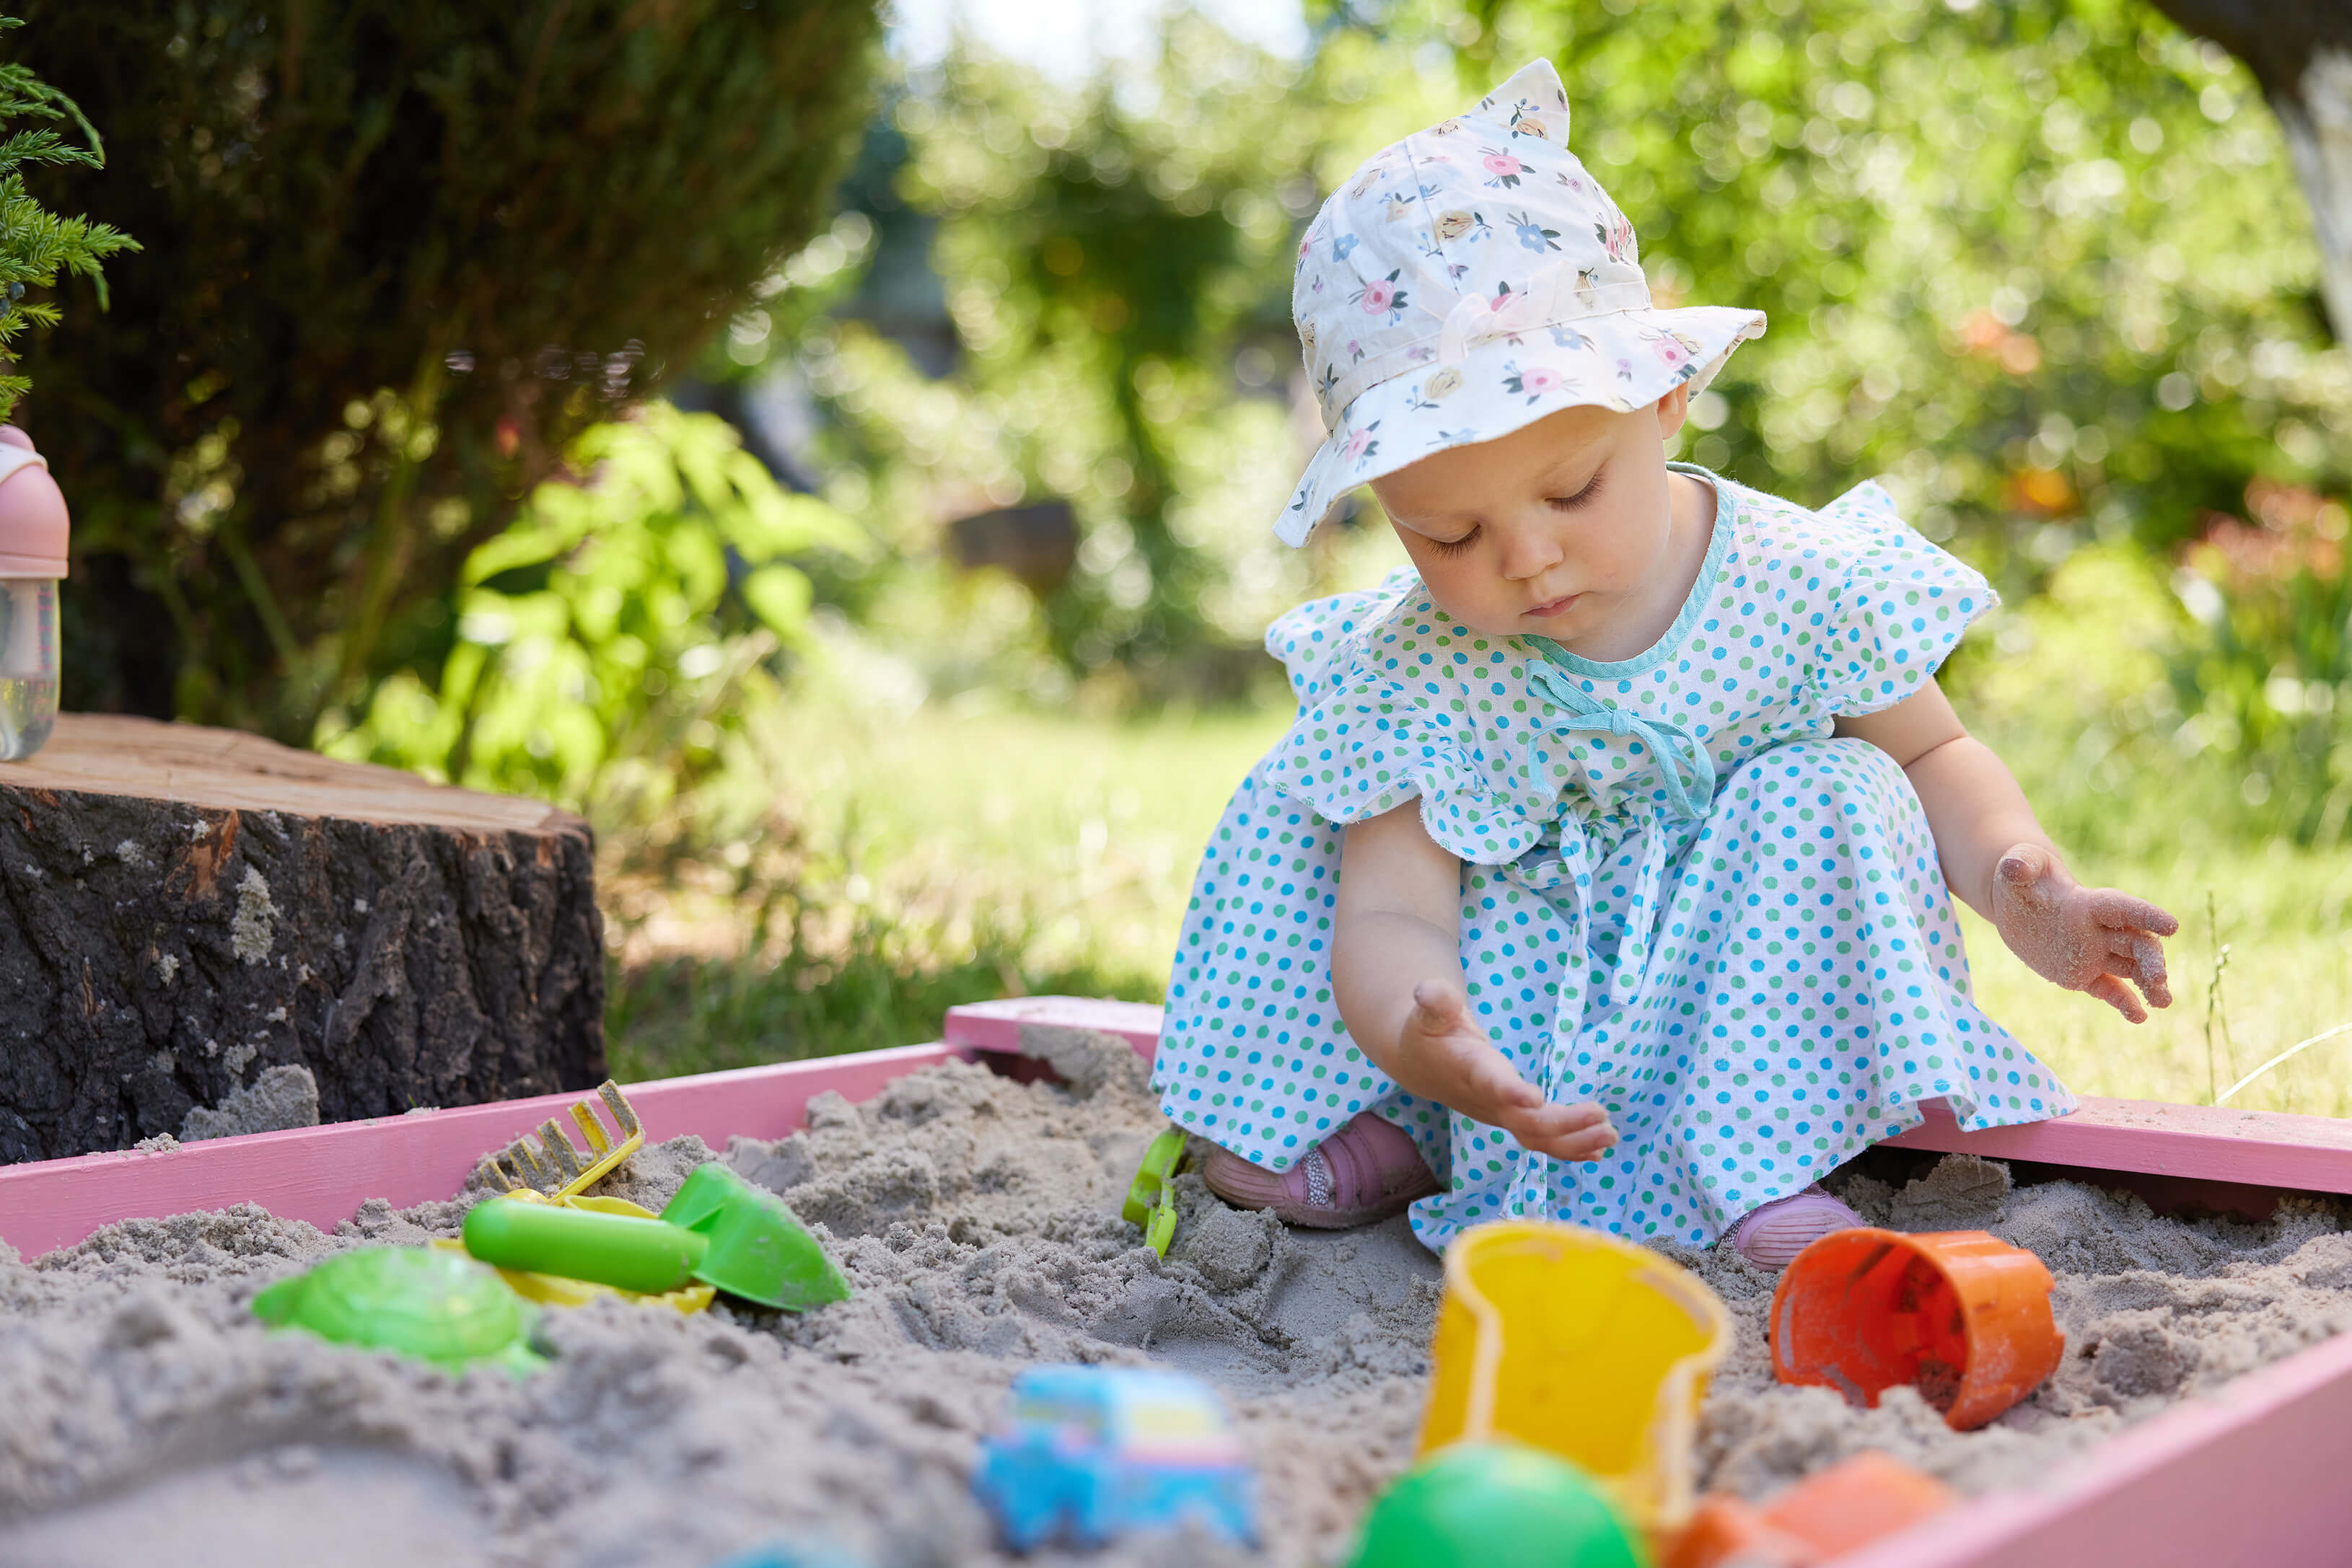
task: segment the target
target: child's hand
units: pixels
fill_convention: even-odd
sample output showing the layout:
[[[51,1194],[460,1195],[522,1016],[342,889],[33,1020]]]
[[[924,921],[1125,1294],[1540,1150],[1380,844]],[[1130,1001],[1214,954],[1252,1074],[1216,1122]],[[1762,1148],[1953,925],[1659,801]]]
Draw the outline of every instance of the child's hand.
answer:
[[[1399,1052],[1415,1066],[1416,1092],[1478,1122],[1504,1129],[1531,1151],[1570,1162],[1593,1160],[1617,1142],[1617,1134],[1599,1104],[1559,1104],[1548,1102],[1541,1090],[1520,1076],[1468,1013],[1465,995],[1456,984],[1425,981],[1413,988],[1413,1007],[1399,1036]]]
[[[1991,919],[2011,949],[2038,973],[2059,985],[2100,998],[2134,1023],[2145,1021],[2148,1013],[2123,981],[2131,980],[2154,1006],[2163,1009],[2172,1002],[2159,938],[2176,934],[2179,921],[2153,904],[2115,889],[2083,889],[2051,852],[2036,844],[2019,844],[2002,855],[1996,868],[1991,896]]]

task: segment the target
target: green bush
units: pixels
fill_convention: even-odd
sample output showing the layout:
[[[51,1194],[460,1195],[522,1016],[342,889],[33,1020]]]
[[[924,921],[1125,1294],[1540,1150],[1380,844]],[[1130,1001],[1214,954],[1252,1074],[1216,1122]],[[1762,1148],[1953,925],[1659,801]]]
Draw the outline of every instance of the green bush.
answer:
[[[1744,479],[1815,504],[1872,474],[1892,474],[1921,524],[2023,589],[2092,532],[2163,549],[2198,531],[2201,513],[2231,510],[2255,475],[2338,488],[2351,479],[2352,385],[2317,307],[2317,247],[2279,130],[2243,66],[2135,0],[2030,0],[1957,6],[1934,0],[1691,0],[1638,6],[1617,0],[1474,0],[1462,75],[1478,82],[1538,51],[1559,61],[1575,118],[1572,141],[1635,222],[1654,286],[1689,301],[1764,307],[1771,330],[1732,360],[1693,450]]]
[[[45,301],[19,304],[27,287],[52,287],[60,270],[89,279],[102,308],[108,298],[100,267],[106,257],[140,247],[126,235],[82,217],[62,218],[44,210],[26,188],[26,171],[43,166],[96,169],[105,165],[100,136],[70,99],[43,82],[22,63],[0,64],[0,123],[17,126],[0,141],[0,352],[12,353],[26,326],[55,327],[61,317],[54,304]],[[21,374],[0,375],[0,421],[8,418],[31,383]],[[0,16],[0,34],[21,28],[21,20]],[[69,140],[53,126],[68,123],[79,140]]]
[[[1683,453],[1756,486],[1816,505],[1865,477],[1886,476],[1910,516],[2022,598],[2078,547],[2126,538],[2164,557],[2260,478],[2339,495],[2352,478],[2352,367],[2320,318],[2310,218],[2274,123],[2242,66],[2135,0],[2035,0],[1968,6],[1921,0],[1402,0],[1319,7],[1314,54],[1300,63],[1258,54],[1178,11],[1160,55],[1081,89],[976,54],[911,81],[892,119],[908,151],[896,193],[939,221],[935,256],[968,357],[944,382],[925,380],[845,310],[796,340],[812,385],[840,418],[838,499],[900,535],[900,549],[843,598],[919,636],[940,514],[1044,494],[1071,497],[1086,528],[1076,573],[1003,643],[1012,652],[1043,643],[1108,688],[1157,663],[1202,664],[1245,648],[1284,603],[1378,570],[1343,529],[1295,554],[1267,536],[1305,452],[1281,392],[1299,362],[1286,312],[1292,236],[1323,194],[1379,145],[1456,110],[1529,57],[1553,57],[1569,85],[1574,147],[1633,216],[1658,300],[1761,306],[1772,324],[1696,405]],[[943,645],[930,661],[942,686],[1002,665]]]
[[[2241,791],[2251,817],[2281,836],[2330,847],[2341,841],[2352,807],[2352,576],[2345,570],[2346,507],[2294,487],[2258,484],[2249,488],[2246,521],[2219,517],[2184,558],[2174,580],[2190,622],[2168,662],[2168,682],[2180,722],[2174,732],[2180,750],[2192,754],[2208,750],[2242,767]]]
[[[147,255],[117,271],[111,312],[79,311],[31,344],[24,363],[41,389],[35,431],[77,513],[75,587],[68,598],[68,703],[237,724],[307,742],[322,713],[355,706],[393,671],[436,667],[443,632],[432,623],[474,550],[497,534],[583,429],[641,397],[695,352],[771,268],[822,223],[845,134],[858,121],[877,26],[871,0],[531,0],[460,6],[372,0],[24,0],[23,55],[108,130],[113,156],[105,172],[71,172],[90,211],[139,235]]]
[[[465,561],[438,667],[397,673],[378,686],[355,728],[321,737],[329,753],[399,767],[470,787],[536,796],[587,811],[601,828],[643,827],[719,764],[723,741],[775,687],[764,669],[768,656],[803,635],[811,602],[808,579],[784,558],[822,548],[856,552],[864,536],[820,500],[783,492],[722,421],[655,403],[631,423],[594,425],[573,443],[569,465],[582,478],[543,482],[517,518]]]
[[[1306,208],[1297,186],[1297,135],[1318,111],[1283,94],[1290,66],[1235,42],[1202,19],[1178,14],[1140,92],[1104,80],[1066,88],[1011,63],[960,54],[937,83],[905,97],[873,141],[898,155],[893,197],[942,220],[933,252],[965,359],[947,386],[929,385],[893,367],[861,331],[818,321],[812,357],[818,391],[831,399],[847,437],[842,455],[875,476],[878,515],[899,517],[913,553],[936,549],[937,497],[965,512],[1046,494],[1074,500],[1097,538],[1044,604],[1042,641],[1072,674],[1110,665],[1146,671],[1228,639],[1213,604],[1233,568],[1186,523],[1199,489],[1184,452],[1191,433],[1233,403],[1232,352],[1249,337],[1288,338],[1287,274],[1295,221]]]

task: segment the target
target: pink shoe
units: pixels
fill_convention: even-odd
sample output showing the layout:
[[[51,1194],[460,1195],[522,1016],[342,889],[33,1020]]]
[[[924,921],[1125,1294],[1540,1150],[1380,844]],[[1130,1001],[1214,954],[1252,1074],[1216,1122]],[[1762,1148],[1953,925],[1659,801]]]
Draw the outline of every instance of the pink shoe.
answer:
[[[1401,1212],[1414,1200],[1437,1191],[1438,1184],[1410,1135],[1371,1112],[1360,1113],[1320,1145],[1308,1150],[1288,1172],[1278,1176],[1223,1148],[1212,1148],[1203,1166],[1203,1180],[1212,1191],[1236,1207],[1272,1210],[1277,1218],[1288,1224],[1318,1228],[1344,1228],[1368,1223]]]
[[[1746,1214],[1729,1232],[1729,1240],[1740,1255],[1755,1267],[1776,1271],[1785,1268],[1805,1247],[1833,1231],[1861,1226],[1864,1222],[1855,1211],[1815,1185],[1788,1197],[1769,1202]]]

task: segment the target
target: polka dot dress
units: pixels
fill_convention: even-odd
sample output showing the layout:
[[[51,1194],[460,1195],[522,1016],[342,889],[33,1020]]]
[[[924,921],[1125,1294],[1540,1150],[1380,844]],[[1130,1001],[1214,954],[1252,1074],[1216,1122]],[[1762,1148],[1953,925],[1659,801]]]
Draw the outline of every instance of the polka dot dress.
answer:
[[[1523,1214],[1706,1245],[1756,1206],[1795,1192],[1876,1141],[1918,1123],[1920,1100],[1943,1097],[1971,1129],[2043,1119],[2074,1104],[2053,1075],[1975,1007],[1954,912],[1925,816],[1902,770],[1873,745],[1832,735],[1835,717],[1883,709],[1916,691],[1995,599],[1983,579],[1904,525],[1882,488],[1864,485],[1815,513],[1693,470],[1720,496],[1709,553],[1680,617],[1653,649],[1623,663],[1593,663],[1531,639],[1488,639],[1447,618],[1408,568],[1374,591],[1312,601],[1276,622],[1266,641],[1290,670],[1300,716],[1234,795],[1202,858],[1172,970],[1155,1080],[1177,1124],[1276,1172],[1367,1107],[1413,1134],[1444,1187],[1412,1209],[1416,1234],[1439,1249],[1464,1225]],[[1572,1164],[1528,1153],[1507,1134],[1402,1092],[1353,1045],[1332,1001],[1328,959],[1342,828],[1418,797],[1425,831],[1461,861],[1461,965],[1473,1011],[1516,1068],[1555,1101],[1602,1103],[1622,1136],[1602,1160]]]

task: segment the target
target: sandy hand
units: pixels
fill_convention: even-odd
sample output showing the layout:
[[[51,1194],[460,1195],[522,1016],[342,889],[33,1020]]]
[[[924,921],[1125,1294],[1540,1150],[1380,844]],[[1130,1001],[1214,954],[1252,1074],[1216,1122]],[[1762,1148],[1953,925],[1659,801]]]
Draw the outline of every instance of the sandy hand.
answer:
[[[2003,854],[1997,867],[1992,892],[1992,921],[2011,949],[2040,975],[2057,984],[2098,997],[2135,1024],[2147,1019],[2147,1008],[2124,982],[2128,980],[2157,1008],[2168,1007],[2172,1000],[2160,938],[2177,934],[2179,922],[2161,907],[2116,889],[2084,889],[2047,849],[2022,843]]]
[[[1458,986],[1424,980],[1413,988],[1413,1008],[1399,1037],[1399,1054],[1413,1067],[1415,1082],[1407,1087],[1478,1122],[1506,1130],[1530,1150],[1570,1162],[1594,1159],[1618,1141],[1605,1112],[1597,1103],[1560,1104],[1548,1102],[1541,1090],[1520,1076],[1468,1013],[1465,997]]]

